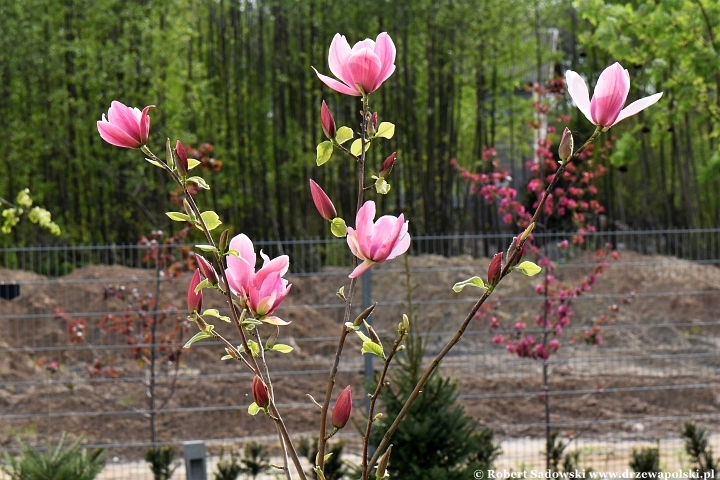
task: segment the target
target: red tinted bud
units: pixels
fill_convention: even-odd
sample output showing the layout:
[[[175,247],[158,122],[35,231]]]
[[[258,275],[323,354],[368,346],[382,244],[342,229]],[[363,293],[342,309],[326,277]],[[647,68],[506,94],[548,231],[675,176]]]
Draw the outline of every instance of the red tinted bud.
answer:
[[[191,313],[201,311],[203,294],[201,289],[196,295],[195,289],[201,280],[200,272],[197,268],[193,275],[188,289],[187,296],[188,311]]]
[[[350,417],[352,409],[352,398],[351,387],[347,386],[341,393],[338,398],[333,409],[332,416],[332,423],[335,428],[340,429],[345,426]]]
[[[188,160],[186,152],[183,146],[180,141],[177,141],[175,149],[176,157],[176,165],[178,173],[181,177],[187,176],[188,168]]]
[[[503,253],[499,252],[492,259],[488,268],[488,282],[491,286],[495,286],[499,282],[501,273],[502,261]]]
[[[559,147],[558,152],[560,158],[563,163],[565,162],[572,156],[574,148],[574,142],[573,137],[569,129],[566,127],[563,132]]]
[[[379,113],[375,112],[371,115],[370,127],[370,131],[371,135],[375,133],[377,131],[378,123],[378,114]]]
[[[321,108],[321,120],[323,131],[328,139],[333,139],[336,135],[336,127],[334,119],[329,109],[323,100]]]
[[[394,152],[385,159],[381,167],[379,175],[380,177],[385,179],[390,173],[394,165],[396,158],[396,152]]]
[[[256,374],[253,379],[252,386],[252,392],[254,400],[257,405],[262,408],[268,408],[270,401],[267,387],[262,379]]]
[[[213,266],[202,256],[196,254],[195,257],[199,269],[203,277],[207,279],[210,283],[215,284],[218,282],[218,277],[216,272]]]
[[[310,188],[313,201],[319,213],[324,219],[329,221],[337,217],[337,212],[332,202],[323,190],[314,180],[310,179]]]

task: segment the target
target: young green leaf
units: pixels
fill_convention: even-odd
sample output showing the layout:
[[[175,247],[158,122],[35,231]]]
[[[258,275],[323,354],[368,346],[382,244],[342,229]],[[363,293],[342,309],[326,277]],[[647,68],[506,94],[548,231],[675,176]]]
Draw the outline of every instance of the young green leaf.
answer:
[[[288,353],[293,352],[294,348],[288,345],[283,344],[279,344],[275,343],[270,349],[270,350],[275,351],[277,351],[281,353]]]
[[[195,294],[196,294],[201,290],[205,288],[208,288],[213,286],[208,279],[203,279],[195,288]]]
[[[200,165],[201,162],[195,159],[189,158],[188,159],[188,170],[190,170],[194,168],[199,165]]]
[[[356,139],[351,145],[351,146],[350,150],[352,154],[356,156],[360,156],[361,152],[361,146],[362,142],[361,139]],[[368,150],[370,146],[370,142],[369,141],[365,143],[365,151],[367,151]]]
[[[194,343],[201,340],[209,338],[212,338],[212,335],[204,332],[199,332],[193,336],[184,346],[183,348],[188,348]]]
[[[261,408],[254,402],[250,404],[250,405],[248,408],[248,412],[249,414],[254,416],[258,414],[261,410]]]
[[[231,355],[224,355],[221,359],[221,361],[230,360],[235,358]]]
[[[456,293],[458,293],[463,290],[466,286],[473,286],[478,288],[487,289],[483,281],[480,277],[476,276],[461,282],[456,283],[452,288]]]
[[[387,194],[390,190],[391,186],[384,178],[380,177],[373,176],[374,179],[376,179],[375,188],[376,188],[376,192],[383,195]]]
[[[347,227],[345,221],[339,217],[335,217],[331,222],[331,232],[334,236],[339,237],[345,237],[347,233]]]
[[[371,341],[368,341],[363,343],[361,351],[362,354],[370,353],[377,356],[385,361],[386,358],[384,354],[383,350],[381,346]]]
[[[353,133],[352,129],[346,126],[342,126],[337,130],[335,140],[338,144],[342,144],[349,140],[353,138]]]
[[[522,262],[513,269],[519,270],[523,273],[528,276],[533,276],[539,273],[542,269],[541,267],[530,261],[526,261],[528,260]]]
[[[159,162],[155,160],[149,158],[145,158],[146,161],[158,167],[163,168],[165,167]]]
[[[248,345],[250,349],[253,356],[255,357],[259,357],[260,353],[260,348],[258,344],[254,341],[252,340],[248,340]]]
[[[203,251],[210,252],[217,252],[218,250],[217,248],[211,245],[201,244],[199,245],[195,245],[195,247]]]
[[[188,178],[187,181],[191,181],[195,183],[201,188],[208,190],[210,189],[210,188],[206,181],[202,178],[198,176],[195,176]]]
[[[166,214],[171,220],[176,221],[184,221],[186,222],[191,220],[189,216],[183,213],[177,212],[166,212]]]
[[[316,162],[318,166],[320,166],[327,162],[331,157],[333,150],[333,145],[331,141],[324,141],[317,145],[317,155]]]
[[[212,230],[216,228],[223,223],[220,220],[218,214],[212,211],[201,212],[201,216],[206,225],[208,230]]]
[[[203,312],[202,316],[211,316],[219,319],[226,322],[231,323],[231,321],[229,317],[220,315],[219,311],[216,309],[208,309]]]
[[[395,129],[395,125],[389,122],[381,122],[377,130],[376,137],[380,137],[390,139],[393,137]]]

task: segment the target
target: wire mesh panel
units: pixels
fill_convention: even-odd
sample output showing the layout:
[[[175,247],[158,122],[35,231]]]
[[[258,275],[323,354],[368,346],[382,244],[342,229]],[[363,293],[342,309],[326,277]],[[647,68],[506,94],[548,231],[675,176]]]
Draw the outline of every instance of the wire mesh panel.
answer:
[[[678,432],[687,418],[712,427],[720,415],[720,229],[702,230],[592,233],[568,248],[557,247],[567,234],[537,234],[536,240],[557,264],[553,275],[566,285],[582,285],[598,266],[596,251],[611,242],[620,252],[617,260],[609,259],[592,287],[571,301],[572,321],[557,338],[561,346],[549,362],[548,391],[543,389],[541,361],[518,357],[493,338],[515,336],[517,323],[524,323],[527,335],[543,335],[536,321],[545,299],[536,292],[542,277],[528,278],[517,272],[504,280],[442,365],[441,374],[457,379],[461,403],[482,425],[493,429],[503,449],[497,468],[544,467],[545,397],[549,398],[550,427],[581,456],[581,464],[600,470],[626,470],[632,448],[660,443],[663,463],[669,468],[688,466]],[[16,452],[18,437],[39,445],[66,432],[83,436],[87,446],[108,448],[108,465],[102,478],[142,478],[150,472],[143,460],[144,451],[154,443],[177,445],[186,440],[206,440],[211,457],[252,439],[263,439],[275,456],[278,449],[269,420],[248,415],[251,375],[237,363],[219,360],[225,351],[217,344],[206,340],[185,351],[181,347],[197,327],[186,322],[184,309],[189,273],[159,276],[140,246],[18,248],[0,250],[0,281],[19,285],[18,297],[0,300],[0,424],[1,451]],[[271,354],[269,361],[280,409],[294,437],[312,437],[317,425],[317,409],[305,394],[321,397],[342,324],[343,302],[335,295],[340,286],[347,285],[352,259],[343,240],[255,242],[268,255],[290,254],[293,288],[277,314],[292,323],[283,329],[280,341],[296,348],[292,355]],[[390,341],[403,312],[415,314],[417,330],[427,342],[425,364],[429,363],[453,334],[478,297],[477,291],[452,292],[451,285],[474,275],[485,277],[489,256],[508,247],[512,235],[413,237],[412,254],[371,268],[372,300],[379,303],[372,320],[384,341]],[[365,364],[357,338],[349,337],[338,375],[338,385],[352,385],[357,405],[363,405]],[[222,297],[206,289],[204,306],[225,310]],[[170,255],[180,260],[187,258],[188,246],[167,246]],[[349,452],[357,451],[358,435],[345,431]],[[361,281],[355,298],[359,314],[363,295]],[[237,335],[222,323],[216,326],[231,339]],[[155,324],[155,349],[146,331]],[[150,372],[148,357],[156,359]]]

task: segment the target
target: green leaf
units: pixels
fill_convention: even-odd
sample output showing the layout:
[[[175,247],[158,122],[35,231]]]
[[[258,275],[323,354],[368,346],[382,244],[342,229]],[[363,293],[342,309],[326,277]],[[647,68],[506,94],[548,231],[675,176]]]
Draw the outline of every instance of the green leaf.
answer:
[[[338,144],[342,144],[349,140],[353,138],[354,135],[352,129],[346,126],[342,126],[337,130],[335,140]]]
[[[332,452],[330,453],[329,453],[324,456],[324,460],[327,462],[328,458],[329,460],[333,454]]]
[[[528,276],[533,276],[541,272],[542,268],[530,261],[523,261],[513,269],[519,270],[523,273]]]
[[[217,252],[218,250],[217,248],[211,245],[201,244],[199,245],[195,245],[195,247],[203,251],[210,252]]]
[[[183,221],[187,222],[191,220],[190,216],[186,214],[178,212],[166,212],[166,214],[171,220],[176,221]]]
[[[190,170],[194,168],[199,165],[200,165],[201,162],[195,159],[189,158],[188,159],[188,170]]]
[[[229,249],[225,254],[226,255],[231,255],[241,259],[241,260],[246,261],[240,257],[239,251],[233,249]]]
[[[221,359],[221,361],[230,360],[235,358],[231,355],[224,355]]]
[[[282,344],[277,344],[277,343],[271,347],[270,350],[275,351],[277,351],[281,353],[288,353],[293,352],[294,348],[288,345]]]
[[[371,339],[361,331],[357,330],[356,331],[357,335],[360,337],[364,344],[368,342],[373,343]]]
[[[193,336],[184,346],[183,348],[188,348],[194,343],[201,340],[209,338],[212,338],[212,335],[204,332],[199,332]]]
[[[248,408],[248,412],[249,414],[254,416],[258,414],[261,410],[261,409],[254,401]]]
[[[255,357],[259,357],[260,353],[260,348],[258,344],[254,341],[252,340],[248,340],[248,342],[247,342],[253,356]]]
[[[171,170],[175,168],[174,152],[169,138],[167,138],[166,143],[166,162],[169,167]]]
[[[361,145],[362,143],[361,139],[356,139],[352,144],[350,150],[352,154],[356,156],[360,156],[361,152]],[[365,151],[367,151],[368,150],[370,146],[370,142],[369,141],[365,143]]]
[[[377,130],[376,137],[380,137],[390,139],[393,137],[395,130],[395,125],[389,122],[381,122]]]
[[[335,217],[331,222],[331,231],[334,236],[339,237],[345,237],[347,233],[347,227],[345,221],[339,217]]]
[[[156,167],[164,168],[164,166],[159,162],[149,158],[145,158],[145,160],[153,165],[158,166]]]
[[[213,286],[209,281],[208,279],[203,279],[195,288],[194,292],[196,294],[201,290],[205,288],[208,288]]]
[[[206,225],[208,230],[212,230],[216,228],[223,223],[220,220],[218,214],[212,211],[201,212],[201,216]]]
[[[385,360],[385,356],[383,350],[381,346],[371,341],[368,341],[363,343],[361,351],[362,355],[368,353],[375,355],[384,360]]]
[[[211,316],[219,319],[226,322],[231,323],[231,321],[229,317],[220,315],[219,311],[216,309],[209,309],[204,312],[203,311],[202,316]]]
[[[380,177],[379,179],[378,177],[375,184],[376,192],[383,195],[387,194],[390,190],[391,186],[385,179]]]
[[[332,154],[333,150],[333,145],[331,141],[325,141],[317,145],[317,155],[316,162],[318,166],[320,166],[327,162],[330,158]]]
[[[351,322],[346,322],[345,325],[347,329],[348,332],[357,331],[358,331],[360,327],[353,324],[355,323]]]
[[[461,282],[456,283],[452,288],[456,293],[458,293],[463,290],[466,286],[473,286],[478,288],[487,289],[482,279],[476,276]]]
[[[198,176],[195,176],[188,178],[187,181],[191,181],[195,183],[201,188],[208,190],[210,189],[210,188],[206,181],[202,178]]]
[[[277,326],[285,326],[290,324],[291,322],[286,321],[279,318],[280,317],[274,316],[269,315],[267,316],[263,316],[260,320],[265,323]]]

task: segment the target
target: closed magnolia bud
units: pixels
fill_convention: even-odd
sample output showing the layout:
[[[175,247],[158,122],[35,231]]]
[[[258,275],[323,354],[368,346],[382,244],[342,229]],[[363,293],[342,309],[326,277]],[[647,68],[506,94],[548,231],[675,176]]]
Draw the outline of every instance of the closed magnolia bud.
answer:
[[[394,165],[396,158],[396,152],[394,152],[386,158],[381,167],[379,175],[381,178],[386,179],[389,175]]]
[[[374,135],[377,130],[378,124],[378,114],[379,113],[375,112],[371,115],[370,124],[370,135]]]
[[[178,140],[175,147],[176,159],[176,165],[178,174],[182,177],[187,176],[188,170],[188,160],[186,152],[183,146],[179,140]]]
[[[203,295],[202,290],[195,294],[195,289],[201,281],[200,272],[197,268],[193,275],[188,289],[187,296],[187,300],[188,310],[190,313],[197,312],[201,311]]]
[[[335,428],[340,429],[344,427],[349,419],[352,411],[352,398],[351,387],[347,386],[341,393],[338,398],[333,409],[332,416],[332,423]]]
[[[491,286],[495,286],[499,282],[501,273],[502,261],[503,253],[499,252],[492,259],[488,268],[488,282]]]
[[[574,148],[574,140],[570,130],[566,127],[563,132],[558,151],[559,156],[562,162],[563,163],[567,162],[573,154]]]
[[[310,179],[310,188],[313,201],[319,213],[325,220],[330,221],[337,217],[337,212],[332,202],[323,190],[314,180]]]
[[[213,266],[202,256],[196,254],[195,257],[199,269],[203,277],[208,280],[212,285],[217,284],[218,280],[217,274]]]
[[[322,101],[321,112],[321,120],[323,131],[327,138],[331,139],[335,138],[336,134],[336,127],[334,119],[329,109],[324,101]]]
[[[386,451],[381,457],[378,463],[376,474],[376,479],[379,480],[385,478],[390,457],[393,445],[391,444]]]
[[[252,392],[254,400],[257,405],[262,408],[268,408],[270,401],[267,387],[262,379],[256,374],[253,379],[252,386]]]
[[[229,232],[228,228],[221,233],[221,234],[220,238],[218,242],[218,249],[222,254],[226,251],[228,244]]]

